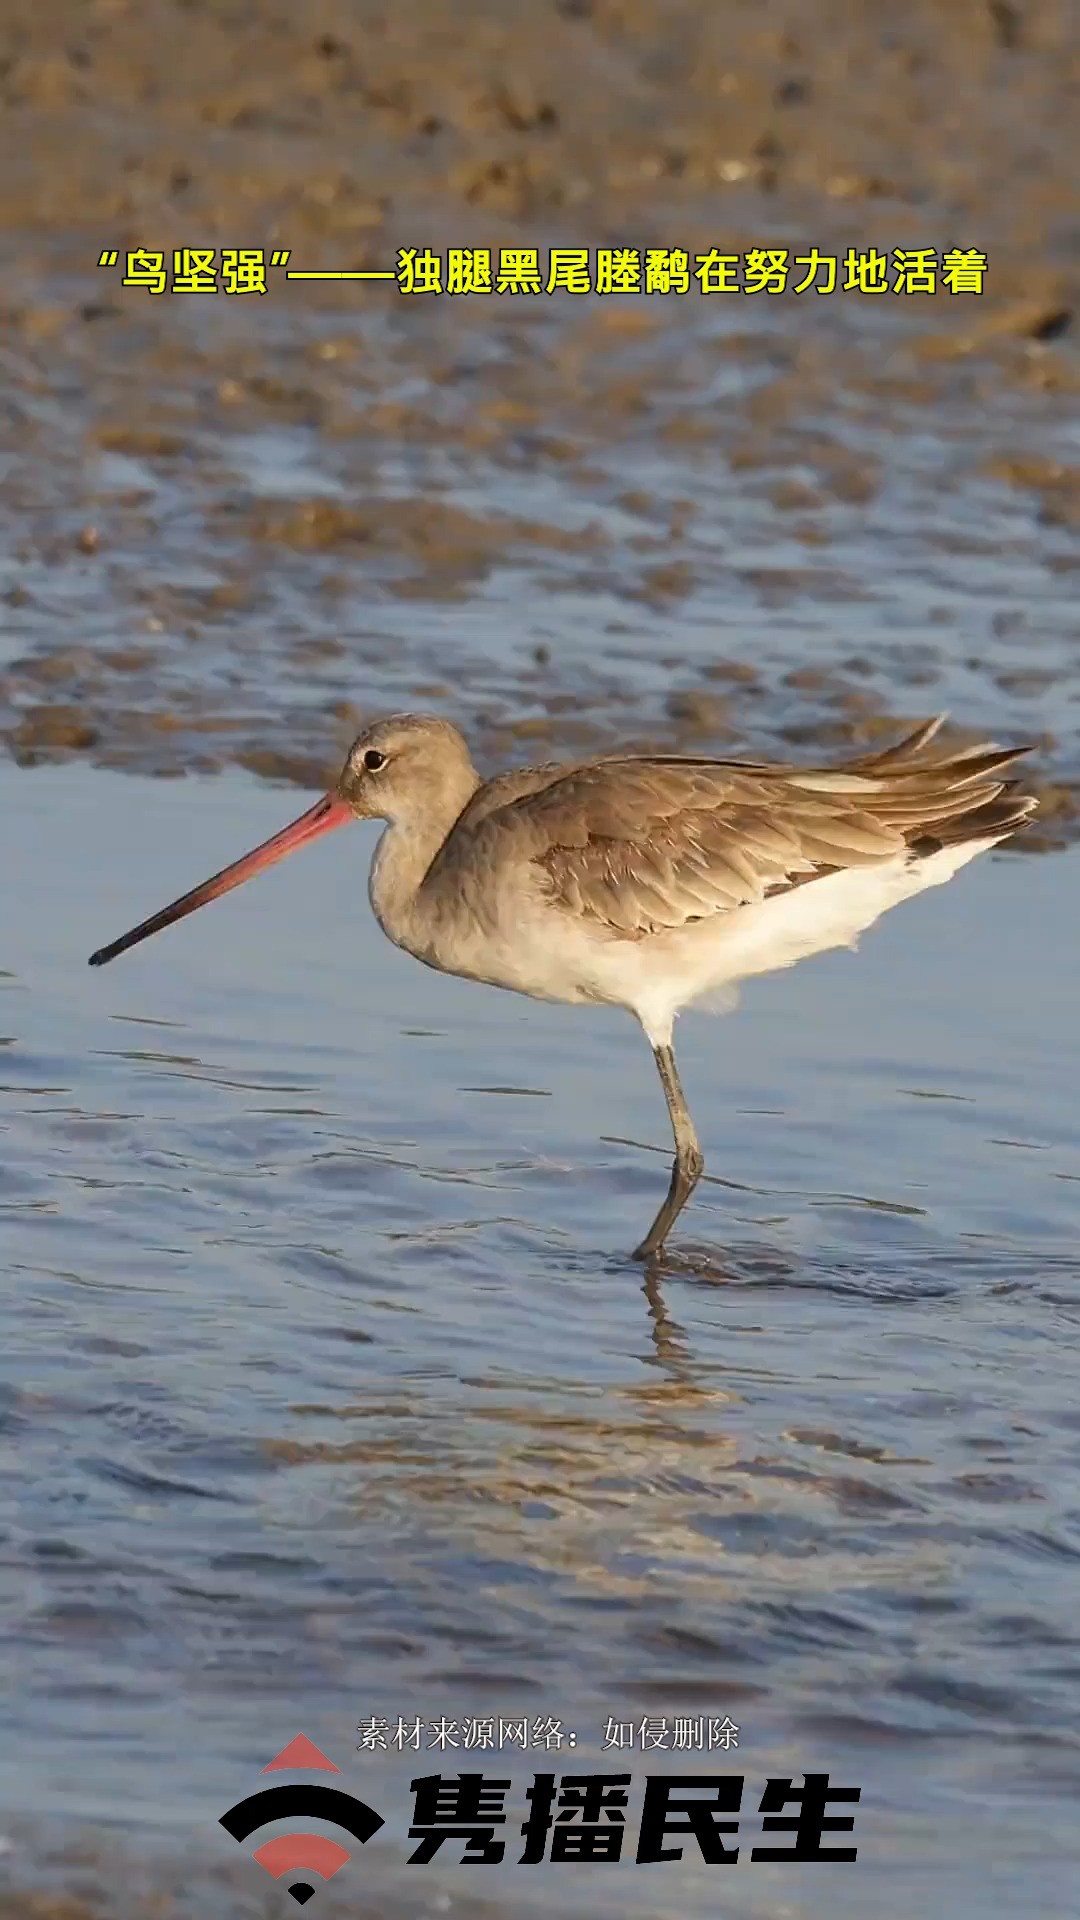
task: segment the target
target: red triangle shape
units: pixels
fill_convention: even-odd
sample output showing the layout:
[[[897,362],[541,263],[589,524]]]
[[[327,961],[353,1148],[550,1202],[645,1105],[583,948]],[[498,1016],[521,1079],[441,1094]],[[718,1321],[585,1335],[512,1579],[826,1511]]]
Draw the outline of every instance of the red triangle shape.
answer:
[[[298,1734],[283,1750],[262,1769],[262,1773],[288,1769],[322,1770],[337,1773],[341,1772],[304,1734]]]

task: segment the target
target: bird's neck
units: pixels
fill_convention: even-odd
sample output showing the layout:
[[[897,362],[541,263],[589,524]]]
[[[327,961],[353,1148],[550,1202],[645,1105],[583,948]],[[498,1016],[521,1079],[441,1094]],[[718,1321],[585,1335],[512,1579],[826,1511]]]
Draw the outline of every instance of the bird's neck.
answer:
[[[389,939],[423,959],[426,940],[419,897],[425,878],[459,815],[480,782],[475,776],[469,791],[447,796],[445,806],[426,811],[423,816],[389,822],[376,847],[370,874],[369,897],[377,921]]]

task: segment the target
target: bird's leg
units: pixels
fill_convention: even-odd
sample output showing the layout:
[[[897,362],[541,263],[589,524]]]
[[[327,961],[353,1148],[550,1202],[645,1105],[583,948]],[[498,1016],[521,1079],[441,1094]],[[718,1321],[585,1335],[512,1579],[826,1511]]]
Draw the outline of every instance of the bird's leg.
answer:
[[[655,1046],[653,1051],[665,1095],[674,1136],[676,1151],[668,1193],[647,1235],[634,1254],[634,1259],[647,1259],[660,1250],[677,1218],[696,1186],[703,1170],[704,1160],[699,1141],[679,1079],[672,1046]]]

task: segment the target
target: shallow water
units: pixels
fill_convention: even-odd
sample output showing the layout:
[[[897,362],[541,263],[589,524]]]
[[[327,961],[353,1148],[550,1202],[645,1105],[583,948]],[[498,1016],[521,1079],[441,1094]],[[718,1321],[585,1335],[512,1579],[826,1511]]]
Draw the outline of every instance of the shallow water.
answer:
[[[599,1747],[607,1717],[729,1713],[741,1729],[737,1755],[698,1756],[702,1772],[746,1769],[748,1809],[766,1775],[821,1767],[862,1790],[856,1868],[749,1868],[722,1883],[730,1914],[907,1914],[919,1893],[958,1915],[1064,1911],[1078,1861],[1074,1814],[1080,1771],[1080,1424],[1075,1385],[1080,1316],[1074,1068],[1077,854],[990,858],[886,918],[862,945],[749,987],[734,1018],[686,1014],[676,1037],[709,1168],[656,1286],[625,1258],[664,1190],[669,1152],[662,1100],[645,1043],[624,1017],[540,1006],[427,973],[385,943],[366,907],[367,828],[324,843],[99,974],[84,965],[91,950],[291,817],[297,798],[239,776],[168,783],[74,767],[0,772],[4,925],[0,1011],[0,1229],[4,1242],[2,1595],[11,1735],[0,1778],[6,1814],[94,1824],[117,1817],[147,1846],[215,1859],[217,1814],[300,1727],[345,1768],[345,1784],[400,1820],[415,1759],[352,1753],[362,1715],[552,1714],[579,1736],[572,1764],[620,1765]],[[549,1910],[716,1913],[715,1874],[684,1866],[620,1871],[601,1896],[548,1868],[527,1889]],[[503,1893],[525,1912],[513,1869],[446,1869],[453,1900]],[[502,1759],[522,1788],[543,1755]]]

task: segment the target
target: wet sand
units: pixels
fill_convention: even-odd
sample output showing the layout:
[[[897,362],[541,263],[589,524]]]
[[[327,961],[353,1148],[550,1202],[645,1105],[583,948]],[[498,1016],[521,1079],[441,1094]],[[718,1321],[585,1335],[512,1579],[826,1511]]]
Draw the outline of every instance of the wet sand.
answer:
[[[1076,783],[1077,362],[1072,234],[1078,142],[1070,112],[1068,8],[928,5],[890,32],[870,7],[467,6],[451,25],[439,10],[330,6],[301,14],[103,0],[97,8],[18,7],[3,26],[0,212],[5,231],[7,461],[0,482],[6,613],[0,653],[0,738],[23,766],[86,754],[99,763],[170,775],[235,763],[286,782],[322,781],[359,720],[391,704],[436,706],[465,724],[486,767],[631,739],[734,751],[862,744],[896,722],[948,705],[961,723],[1025,733],[1043,749],[1046,837],[1070,831]],[[403,297],[395,288],[274,283],[266,298],[151,296],[94,267],[101,246],[286,245],[310,267],[393,264],[397,246],[528,244],[807,248],[979,245],[990,260],[984,296]]]

